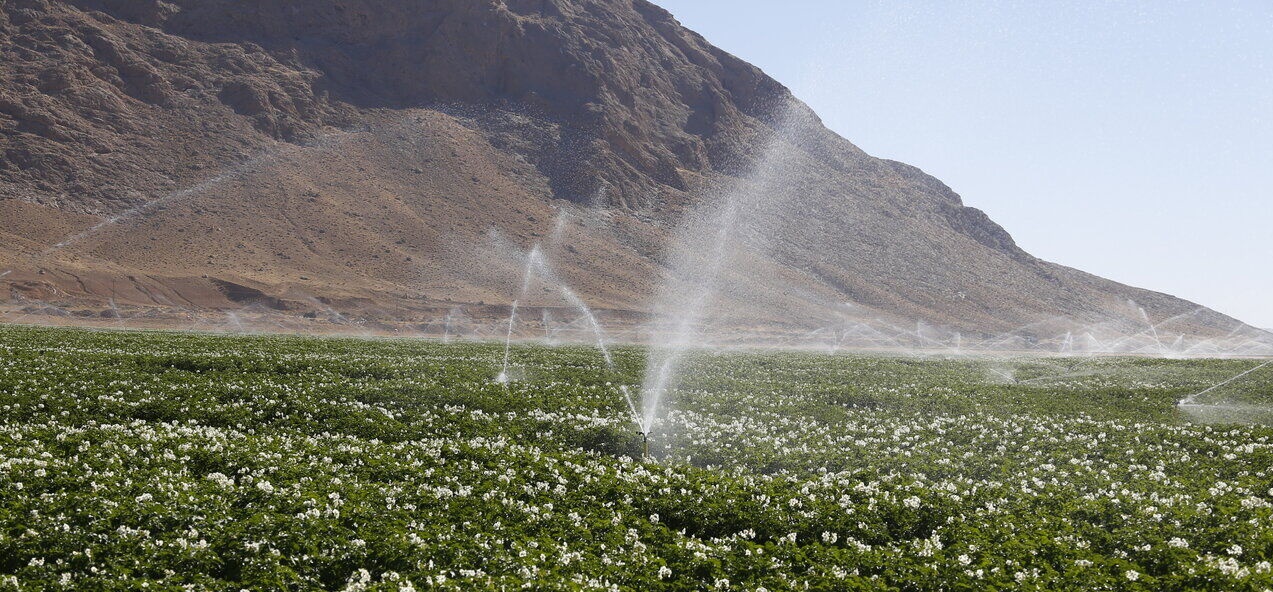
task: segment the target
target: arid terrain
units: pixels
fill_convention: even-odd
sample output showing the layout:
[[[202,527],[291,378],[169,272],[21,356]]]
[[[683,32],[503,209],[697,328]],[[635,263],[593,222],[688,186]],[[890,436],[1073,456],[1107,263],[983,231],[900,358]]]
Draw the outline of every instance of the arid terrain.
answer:
[[[668,281],[667,245],[683,215],[723,190],[746,191],[759,161],[780,146],[783,183],[759,183],[781,209],[772,242],[736,271],[751,287],[723,295],[728,324],[767,333],[806,332],[847,317],[988,336],[1036,324],[1042,337],[1083,325],[1140,333],[1150,323],[1174,318],[1172,332],[1210,336],[1245,330],[1238,321],[1169,295],[1133,288],[1035,258],[1018,247],[1007,232],[936,179],[909,165],[872,157],[824,127],[783,85],[680,25],[669,13],[643,0],[317,0],[310,2],[199,0],[12,0],[0,5],[0,271],[8,319],[191,328],[251,318],[267,329],[399,331],[490,333],[516,293],[525,251],[540,243],[559,276],[611,326],[633,328],[647,318],[655,287]],[[534,332],[571,319],[569,307],[547,286],[524,304]]]

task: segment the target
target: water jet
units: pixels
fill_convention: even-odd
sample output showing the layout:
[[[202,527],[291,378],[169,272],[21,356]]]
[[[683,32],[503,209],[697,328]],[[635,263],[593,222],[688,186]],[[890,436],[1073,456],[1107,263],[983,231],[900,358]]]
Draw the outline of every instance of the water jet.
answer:
[[[1189,396],[1177,403],[1177,407],[1195,407],[1204,406],[1195,403],[1197,398],[1223,386],[1227,385],[1241,378],[1272,364],[1273,360],[1269,360],[1265,362],[1249,369],[1199,392]]]

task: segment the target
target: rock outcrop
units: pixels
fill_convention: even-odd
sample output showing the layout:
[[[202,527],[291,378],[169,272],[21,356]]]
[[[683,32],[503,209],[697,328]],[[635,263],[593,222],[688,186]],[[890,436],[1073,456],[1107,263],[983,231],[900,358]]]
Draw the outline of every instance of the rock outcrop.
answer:
[[[1033,258],[982,212],[965,206],[953,190],[913,166],[872,157],[828,130],[780,83],[683,27],[667,12],[644,0],[10,0],[0,5],[0,240],[0,267],[11,268],[10,293],[30,298],[115,299],[142,305],[202,308],[234,305],[234,293],[280,308],[311,300],[427,316],[462,303],[478,307],[507,299],[510,271],[497,263],[475,265],[492,229],[521,248],[554,234],[566,244],[555,254],[563,275],[595,305],[636,315],[648,307],[651,288],[664,274],[665,243],[677,220],[712,188],[747,176],[787,114],[798,111],[797,170],[786,222],[802,228],[756,267],[812,301],[854,303],[876,314],[992,333],[1054,315],[1092,323],[1132,321],[1130,299],[1159,319],[1198,308],[1189,302],[1117,284]],[[1191,321],[1198,330],[1219,330],[1236,322],[1209,311]],[[784,305],[792,316],[816,314],[798,305]],[[82,234],[113,216],[122,220]]]

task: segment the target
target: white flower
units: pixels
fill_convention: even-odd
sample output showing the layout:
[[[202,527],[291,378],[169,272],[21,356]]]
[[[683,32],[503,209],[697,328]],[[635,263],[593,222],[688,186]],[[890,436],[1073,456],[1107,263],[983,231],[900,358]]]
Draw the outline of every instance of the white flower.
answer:
[[[1227,550],[1229,555],[1236,556],[1241,556],[1243,553],[1243,548],[1238,544],[1233,545]]]
[[[269,481],[263,480],[257,483],[257,488],[262,491],[268,494],[274,493],[275,489]]]
[[[921,501],[917,496],[911,496],[902,501],[904,505],[909,508],[916,509],[920,507]]]
[[[672,570],[668,566],[664,565],[665,566],[661,566],[658,572],[658,576],[660,580],[665,580],[672,576]]]
[[[1139,572],[1132,570],[1128,570],[1125,575],[1129,581],[1137,581],[1140,576]]]
[[[1175,548],[1189,548],[1189,543],[1185,540],[1179,537],[1174,537],[1168,541],[1168,546]]]
[[[360,568],[358,571],[351,575],[344,590],[346,592],[361,592],[367,588],[371,580],[370,573],[365,569]]]
[[[1246,569],[1242,568],[1235,558],[1230,557],[1228,558],[1214,560],[1212,565],[1217,569],[1223,573],[1230,576],[1237,576]]]
[[[957,559],[960,564],[966,566],[971,563],[971,558],[966,554],[961,554]]]
[[[1249,496],[1241,500],[1242,507],[1247,509],[1269,507],[1269,503],[1257,497]]]

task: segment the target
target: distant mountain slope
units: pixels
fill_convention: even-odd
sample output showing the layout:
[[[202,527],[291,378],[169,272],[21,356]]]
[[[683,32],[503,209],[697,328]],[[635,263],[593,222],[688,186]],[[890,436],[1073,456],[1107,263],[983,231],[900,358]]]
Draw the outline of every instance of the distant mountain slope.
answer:
[[[193,309],[230,308],[249,302],[300,312],[317,307],[427,321],[463,303],[476,314],[501,314],[520,275],[515,258],[501,251],[549,241],[560,274],[589,302],[623,318],[638,319],[648,306],[652,286],[663,280],[666,239],[680,216],[722,183],[741,182],[772,139],[780,113],[800,112],[788,222],[802,230],[755,262],[754,276],[769,278],[772,294],[737,301],[738,317],[793,330],[832,321],[845,301],[874,318],[917,320],[987,334],[1058,317],[1141,330],[1145,320],[1187,315],[1181,331],[1228,333],[1238,322],[1171,296],[1133,288],[1034,258],[1020,249],[1007,232],[940,182],[909,165],[872,157],[822,126],[780,83],[679,25],[669,13],[643,0],[262,0],[10,0],[0,6],[0,258],[11,300],[57,300],[91,306],[106,302]],[[116,215],[122,219],[79,235]]]

